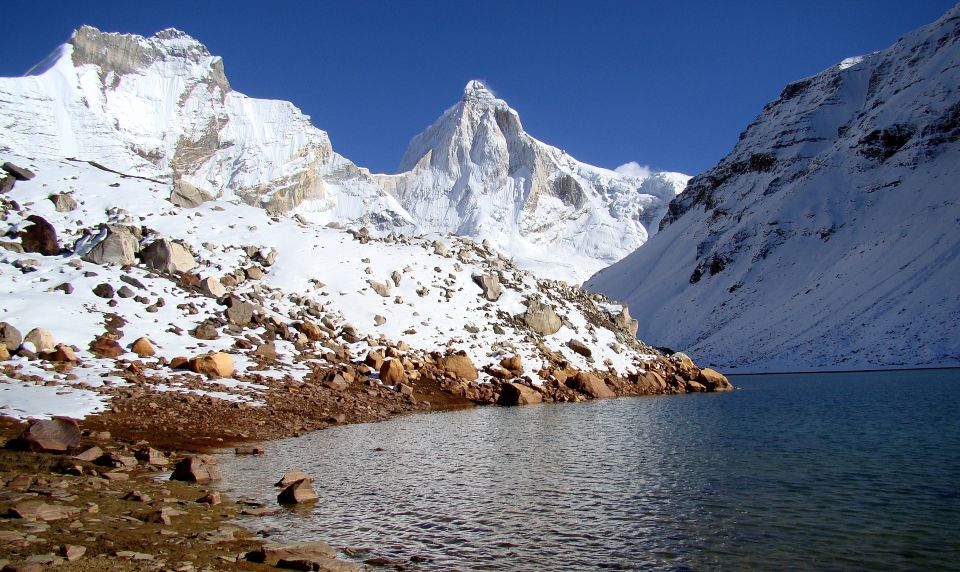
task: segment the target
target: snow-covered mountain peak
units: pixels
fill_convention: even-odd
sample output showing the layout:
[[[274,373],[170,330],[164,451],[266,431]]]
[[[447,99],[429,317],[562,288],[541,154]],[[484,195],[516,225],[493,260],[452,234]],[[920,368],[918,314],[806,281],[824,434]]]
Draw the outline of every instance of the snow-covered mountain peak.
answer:
[[[464,88],[462,98],[463,101],[474,101],[491,102],[497,100],[492,91],[480,80],[470,80]]]
[[[460,101],[445,111],[438,120],[411,141],[400,164],[400,175],[378,177],[384,187],[398,198],[424,231],[455,234],[489,240],[495,247],[515,258],[519,265],[578,283],[592,272],[618,260],[644,242],[665,211],[665,204],[679,192],[675,178],[620,173],[581,163],[562,150],[539,141],[524,130],[518,113],[478,80],[468,82]]]

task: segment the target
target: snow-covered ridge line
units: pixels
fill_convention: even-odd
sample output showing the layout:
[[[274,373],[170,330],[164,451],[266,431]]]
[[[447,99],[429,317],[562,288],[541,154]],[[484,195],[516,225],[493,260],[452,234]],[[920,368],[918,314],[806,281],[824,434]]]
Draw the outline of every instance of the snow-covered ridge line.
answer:
[[[734,150],[715,167],[693,178],[684,192],[671,202],[659,234],[635,253],[593,277],[586,286],[628,303],[640,322],[639,336],[654,343],[685,350],[721,368],[754,371],[832,370],[960,365],[960,296],[955,277],[960,274],[957,222],[960,218],[955,181],[960,180],[960,9],[958,5],[937,21],[908,34],[890,48],[859,58],[849,59],[814,76],[793,82],[748,126]]]

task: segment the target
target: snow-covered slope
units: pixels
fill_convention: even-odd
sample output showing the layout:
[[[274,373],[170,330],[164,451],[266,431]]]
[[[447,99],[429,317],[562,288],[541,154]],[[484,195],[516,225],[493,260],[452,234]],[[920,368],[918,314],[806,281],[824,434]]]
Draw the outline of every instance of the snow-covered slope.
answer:
[[[169,182],[181,179],[222,198],[238,197],[250,204],[276,212],[297,209],[304,217],[319,223],[335,222],[364,224],[379,230],[413,229],[412,220],[393,198],[382,191],[364,171],[333,151],[327,134],[313,126],[307,117],[289,102],[249,98],[230,89],[221,59],[185,33],[169,28],[149,38],[101,32],[85,26],[24,78],[0,78],[0,153],[57,160],[69,157],[92,161],[119,172]]]
[[[802,370],[913,366],[960,365],[960,131],[960,6],[936,22],[911,33],[888,49],[860,58],[852,58],[815,76],[790,84],[749,126],[732,152],[715,167],[691,180],[685,192],[672,202],[658,234],[631,256],[591,278],[586,287],[627,302],[640,324],[639,337],[653,343],[687,351],[710,364],[730,370]]]
[[[521,265],[554,277],[579,282],[601,268],[615,262],[645,242],[665,212],[667,203],[684,187],[687,177],[674,173],[615,172],[581,163],[561,150],[538,141],[524,131],[517,112],[495,96],[479,81],[470,81],[465,88],[461,100],[410,142],[397,175],[377,176],[386,189],[394,194],[426,232],[448,232],[477,239],[486,239]]]

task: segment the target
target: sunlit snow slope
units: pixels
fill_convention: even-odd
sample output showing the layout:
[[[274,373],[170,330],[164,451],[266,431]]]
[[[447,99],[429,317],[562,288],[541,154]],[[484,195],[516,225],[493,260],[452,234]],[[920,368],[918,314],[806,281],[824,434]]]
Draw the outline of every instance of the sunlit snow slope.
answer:
[[[618,172],[583,164],[561,150],[538,141],[524,131],[517,113],[478,81],[470,81],[465,88],[461,100],[410,143],[400,166],[401,174],[377,177],[427,232],[448,232],[477,239],[486,239],[521,265],[549,276],[580,282],[596,271],[622,258],[647,240],[666,211],[666,206],[683,188],[689,177],[676,173],[631,173],[626,169]]]
[[[413,229],[412,221],[400,205],[359,168],[333,151],[327,134],[315,127],[291,102],[253,99],[232,90],[225,76],[222,60],[185,33],[169,28],[149,38],[107,33],[85,26],[25,77],[0,79],[0,153],[56,160],[70,157],[93,161],[119,172],[168,182],[183,179],[221,198],[239,197],[249,204],[277,212],[295,209],[306,218],[321,223],[335,222],[365,224],[380,230]]]
[[[809,370],[915,366],[960,365],[960,89],[960,6],[936,22],[909,34],[887,50],[846,61],[815,76],[788,85],[745,131],[733,151],[715,167],[691,180],[685,192],[672,202],[658,234],[632,255],[593,277],[586,287],[627,302],[640,323],[639,336],[648,342],[683,350],[725,370]]]

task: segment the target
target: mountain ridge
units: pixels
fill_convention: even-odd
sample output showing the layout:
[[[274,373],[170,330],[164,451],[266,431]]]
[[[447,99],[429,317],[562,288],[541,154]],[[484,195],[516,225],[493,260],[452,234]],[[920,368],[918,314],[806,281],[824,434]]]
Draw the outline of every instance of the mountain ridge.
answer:
[[[953,180],[957,180],[960,126],[960,72],[960,7],[955,7],[939,20],[910,33],[888,49],[844,61],[816,75],[788,84],[746,129],[734,149],[717,166],[693,178],[684,192],[671,202],[657,236],[634,253],[591,278],[585,286],[629,303],[643,339],[691,352],[715,366],[744,371],[859,369],[960,364],[956,319],[960,314],[960,295],[952,277],[960,273],[956,252],[956,224],[960,217]]]

